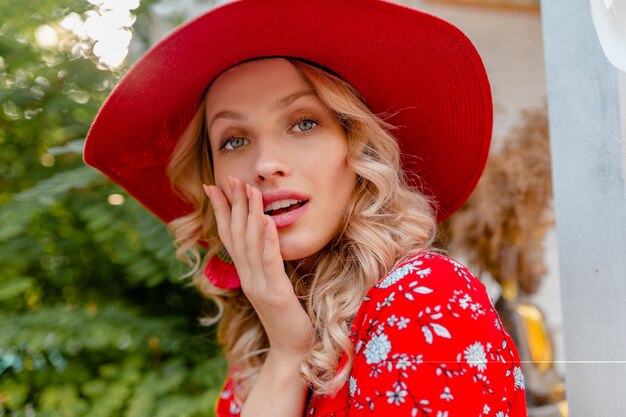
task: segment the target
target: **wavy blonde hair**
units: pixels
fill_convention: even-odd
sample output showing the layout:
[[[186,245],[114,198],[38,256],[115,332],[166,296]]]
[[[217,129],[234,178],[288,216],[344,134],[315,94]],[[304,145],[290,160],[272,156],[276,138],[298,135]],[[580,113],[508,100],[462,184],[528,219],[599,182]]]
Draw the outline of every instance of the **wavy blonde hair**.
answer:
[[[367,291],[398,263],[415,253],[430,248],[436,233],[436,220],[429,200],[409,186],[400,165],[400,151],[389,125],[370,111],[356,91],[346,82],[327,72],[296,60],[289,60],[311,85],[320,100],[326,104],[346,130],[348,141],[348,163],[357,175],[355,190],[345,211],[342,229],[320,252],[312,273],[300,277],[293,265],[286,264],[295,292],[313,323],[314,339],[309,353],[300,366],[303,380],[318,394],[335,393],[348,380],[354,357],[354,348],[349,338],[350,327]],[[212,211],[202,189],[202,183],[214,184],[209,144],[204,119],[205,107],[203,103],[176,147],[168,168],[168,174],[175,189],[194,209],[190,214],[172,221],[169,226],[174,235],[177,256],[192,267],[189,274],[202,293],[214,302],[218,309],[216,314],[204,320],[207,325],[219,322],[217,334],[231,368],[231,377],[235,380],[235,397],[242,403],[256,380],[269,349],[267,336],[253,308],[241,290],[223,290],[212,285],[203,274],[203,267],[221,246]],[[348,358],[347,365],[338,371],[339,360],[344,351]],[[197,243],[207,244],[209,248],[203,256]]]

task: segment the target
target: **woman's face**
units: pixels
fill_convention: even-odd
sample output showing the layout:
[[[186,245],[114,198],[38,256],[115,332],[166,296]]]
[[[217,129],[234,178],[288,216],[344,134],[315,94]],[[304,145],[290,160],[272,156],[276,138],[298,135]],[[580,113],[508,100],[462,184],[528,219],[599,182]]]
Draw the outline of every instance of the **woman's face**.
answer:
[[[348,146],[346,134],[326,105],[318,98],[307,80],[285,59],[276,58],[248,62],[229,69],[216,79],[207,93],[206,118],[216,184],[231,202],[228,176],[238,177],[263,193],[264,212],[272,216],[277,227],[283,260],[299,260],[318,253],[339,231],[345,211],[356,182],[356,175],[347,162]]]

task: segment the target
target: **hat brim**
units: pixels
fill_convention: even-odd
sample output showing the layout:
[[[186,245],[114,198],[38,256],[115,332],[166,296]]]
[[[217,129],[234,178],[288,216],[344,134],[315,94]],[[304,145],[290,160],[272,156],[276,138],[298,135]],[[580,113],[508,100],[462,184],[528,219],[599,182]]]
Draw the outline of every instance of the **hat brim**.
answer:
[[[166,175],[166,167],[177,141],[198,109],[207,86],[223,71],[241,62],[258,57],[293,57],[316,63],[330,70],[354,86],[361,94],[374,113],[392,115],[387,121],[397,127],[393,132],[400,144],[403,170],[420,178],[413,184],[435,201],[438,220],[445,219],[463,204],[474,188],[483,170],[488,154],[492,128],[492,105],[490,87],[482,61],[469,39],[457,28],[438,18],[413,9],[381,1],[368,0],[240,0],[212,10],[182,26],[152,48],[130,69],[111,94],[99,112],[87,136],[84,153],[85,162],[105,173],[163,221],[168,222],[189,212],[192,208],[175,194]]]

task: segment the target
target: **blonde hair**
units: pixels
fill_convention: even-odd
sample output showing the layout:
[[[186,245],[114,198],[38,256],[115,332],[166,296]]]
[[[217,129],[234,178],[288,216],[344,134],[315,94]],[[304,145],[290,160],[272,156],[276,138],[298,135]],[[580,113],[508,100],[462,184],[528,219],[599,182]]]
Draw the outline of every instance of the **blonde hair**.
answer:
[[[409,186],[400,165],[400,151],[396,140],[389,132],[390,126],[370,111],[358,94],[349,84],[332,74],[299,61],[289,60],[308,81],[321,101],[326,104],[346,130],[348,141],[348,163],[357,175],[355,191],[346,209],[341,230],[320,252],[313,273],[301,277],[296,273],[290,273],[297,297],[313,322],[314,339],[308,355],[300,365],[303,380],[318,394],[335,393],[348,380],[354,356],[354,348],[349,338],[350,327],[367,291],[397,264],[410,255],[429,248],[436,234],[436,220],[429,200]],[[190,214],[174,220],[168,225],[175,236],[176,255],[190,265],[194,282],[204,295],[215,302],[218,312],[205,320],[206,325],[219,322],[217,335],[231,367],[231,375],[236,382],[235,396],[241,402],[245,399],[260,372],[269,348],[266,334],[253,308],[241,290],[223,290],[212,285],[203,274],[203,267],[221,247],[212,211],[202,189],[202,183],[214,184],[208,139],[204,123],[204,102],[175,148],[167,172],[174,187],[194,209]],[[340,356],[345,352],[348,358],[347,365],[337,373]],[[202,256],[198,242],[208,245],[208,250]],[[294,268],[287,265],[288,272]]]

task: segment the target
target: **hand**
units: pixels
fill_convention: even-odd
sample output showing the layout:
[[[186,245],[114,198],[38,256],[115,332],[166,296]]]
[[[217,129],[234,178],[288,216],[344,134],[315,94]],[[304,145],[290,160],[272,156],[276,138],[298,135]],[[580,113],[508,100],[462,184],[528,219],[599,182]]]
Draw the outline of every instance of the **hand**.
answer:
[[[281,254],[277,229],[271,217],[264,214],[262,196],[260,191],[237,178],[229,177],[230,205],[224,192],[217,186],[204,186],[205,192],[209,198],[215,214],[219,236],[234,262],[241,281],[242,289],[257,313],[266,331],[273,352],[300,358],[310,349],[312,330],[312,325],[310,319],[298,301],[291,283],[285,272]]]

